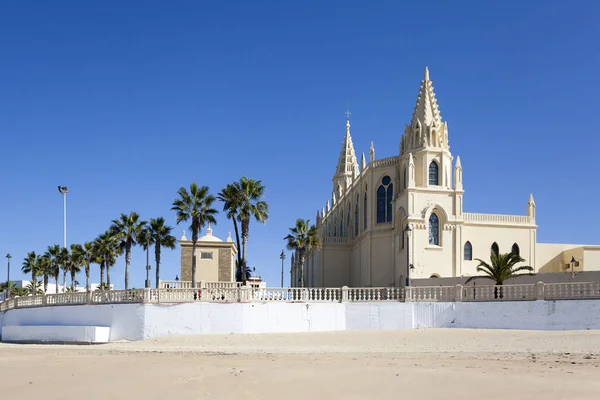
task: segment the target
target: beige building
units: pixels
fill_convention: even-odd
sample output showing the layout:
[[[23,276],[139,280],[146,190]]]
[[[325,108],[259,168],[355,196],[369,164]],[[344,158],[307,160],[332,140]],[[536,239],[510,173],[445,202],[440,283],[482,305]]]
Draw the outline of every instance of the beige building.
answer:
[[[461,160],[450,153],[448,125],[442,119],[429,74],[426,68],[410,124],[406,125],[400,142],[399,155],[377,160],[372,142],[367,163],[364,152],[359,166],[353,145],[348,121],[341,151],[333,179],[333,194],[323,209],[317,212],[317,227],[323,244],[322,248],[307,255],[305,266],[305,285],[311,287],[383,287],[404,285],[408,276],[412,279],[438,277],[467,277],[476,274],[477,258],[488,260],[491,251],[503,253],[518,252],[538,273],[570,271],[572,256],[577,261],[575,271],[600,270],[600,246],[552,244],[537,243],[536,206],[532,195],[523,203],[524,215],[483,214],[463,211],[464,195]],[[298,286],[300,279],[298,257],[292,256],[291,286]]]
[[[212,234],[212,230],[209,224],[206,234],[198,239],[196,250],[196,281],[223,282],[235,282],[235,272],[237,249],[230,235],[225,242]],[[181,249],[181,281],[192,281],[192,241],[187,239],[184,233],[180,241]]]

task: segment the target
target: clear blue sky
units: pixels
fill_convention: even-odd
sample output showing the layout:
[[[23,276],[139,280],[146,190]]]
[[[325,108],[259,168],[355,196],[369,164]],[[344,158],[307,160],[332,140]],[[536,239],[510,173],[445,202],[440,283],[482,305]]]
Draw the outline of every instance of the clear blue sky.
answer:
[[[28,250],[44,251],[50,244],[62,244],[62,198],[56,186],[68,185],[68,243],[92,240],[122,212],[138,211],[144,219],[163,215],[174,227],[174,213],[169,209],[179,187],[195,181],[216,192],[242,175],[264,180],[271,215],[266,225],[251,224],[248,261],[273,286],[279,285],[282,239],[297,217],[313,218],[331,195],[331,182],[344,134],[346,104],[351,103],[353,139],[357,153],[368,152],[369,141],[374,140],[377,158],[396,155],[404,124],[409,122],[425,65],[429,66],[443,117],[448,123],[452,154],[460,155],[464,171],[465,211],[525,214],[529,192],[536,197],[540,242],[599,243],[599,214],[588,209],[599,201],[597,165],[600,142],[597,125],[600,60],[599,1],[432,1],[426,2],[292,1],[49,1],[3,0],[0,12],[0,183],[0,254],[13,254],[12,278],[19,278],[22,260]],[[143,287],[145,254],[137,248],[132,255],[132,287]],[[179,272],[179,249],[163,254],[163,279],[173,279]],[[220,214],[214,234],[225,240],[232,223]],[[124,260],[120,259],[112,272],[112,281],[123,288]],[[5,279],[6,261],[0,259],[0,281]],[[285,281],[290,281],[287,255]],[[99,272],[94,266],[93,281],[97,283]],[[186,226],[175,228],[178,237]]]

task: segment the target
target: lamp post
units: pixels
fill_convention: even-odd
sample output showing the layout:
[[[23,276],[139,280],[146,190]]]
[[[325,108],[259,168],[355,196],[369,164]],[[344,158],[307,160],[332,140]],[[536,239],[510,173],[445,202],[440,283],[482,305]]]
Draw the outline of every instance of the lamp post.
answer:
[[[407,274],[406,282],[406,286],[410,286],[410,271],[412,267],[410,263],[410,237],[412,232],[412,228],[410,224],[407,224],[407,225],[404,231],[406,236],[407,241],[406,252]]]
[[[66,196],[69,190],[68,187],[64,186],[58,186],[58,190],[63,196],[63,246],[65,249],[67,245],[67,241],[66,237],[67,235],[66,231],[67,229],[66,216]]]
[[[573,255],[572,258],[570,262],[571,268],[571,281],[574,281],[574,276],[575,278],[574,272],[574,268],[576,263],[577,263]]]
[[[10,254],[7,254],[6,256],[8,264],[7,273],[7,283],[6,298],[7,300],[10,296],[10,261],[12,257]]]
[[[281,286],[279,287],[283,288],[284,286],[284,261],[286,257],[285,253],[284,255],[284,250],[281,251],[280,257],[282,265],[281,274]]]

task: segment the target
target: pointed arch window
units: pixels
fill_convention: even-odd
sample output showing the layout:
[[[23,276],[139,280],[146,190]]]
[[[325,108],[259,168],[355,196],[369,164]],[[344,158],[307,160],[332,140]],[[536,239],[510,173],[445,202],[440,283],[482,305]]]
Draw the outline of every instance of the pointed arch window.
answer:
[[[495,242],[494,242],[491,247],[491,251],[497,256],[499,255],[499,247],[497,243]]]
[[[386,175],[382,179],[381,183],[377,191],[377,223],[391,222],[393,217],[393,209],[392,205],[393,191],[393,185],[390,177]]]
[[[360,196],[358,194],[356,197],[355,211],[354,220],[355,225],[354,228],[354,235],[357,236],[359,235],[359,200]]]
[[[432,161],[429,166],[429,185],[439,185],[439,179],[438,172],[439,168],[437,163],[436,161]]]
[[[472,246],[470,242],[468,241],[467,241],[464,246],[464,260],[472,260]]]
[[[339,221],[339,236],[342,237],[344,236],[344,214],[343,209],[340,214]]]
[[[403,173],[403,188],[406,189],[407,187],[407,169],[405,166]]]
[[[333,237],[337,237],[337,217],[338,216],[334,217],[333,226]]]
[[[517,243],[514,243],[512,246],[511,252],[516,255],[519,256],[520,256],[520,249]]]
[[[351,215],[350,209],[351,211],[350,205],[348,205],[347,215],[346,230],[345,235],[346,237],[350,237],[350,213]]]
[[[438,216],[434,213],[432,213],[429,218],[429,244],[436,245],[440,246],[439,245],[439,220]]]

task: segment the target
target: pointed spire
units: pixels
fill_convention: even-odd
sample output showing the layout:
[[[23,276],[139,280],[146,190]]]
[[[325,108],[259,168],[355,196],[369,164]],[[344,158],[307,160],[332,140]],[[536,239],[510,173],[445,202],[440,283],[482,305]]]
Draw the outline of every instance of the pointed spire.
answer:
[[[412,121],[413,126],[417,125],[417,120],[421,122],[422,125],[429,126],[433,125],[438,126],[442,125],[442,121],[437,102],[433,89],[432,83],[429,77],[429,71],[426,66],[423,80],[420,87],[416,105],[414,111]]]
[[[532,193],[530,193],[529,200],[528,199],[528,204],[532,204],[535,205],[535,203]]]
[[[462,179],[462,167],[459,156],[457,156],[457,158],[454,170],[454,190],[463,190]]]
[[[527,217],[528,215],[530,221],[535,221],[536,215],[536,207],[534,199],[532,194],[530,194],[530,195],[527,206]]]
[[[408,179],[407,188],[411,188],[415,187],[415,167],[413,155],[412,153],[409,153],[408,174]]]
[[[362,153],[361,166],[361,170],[364,170],[366,167],[366,161],[364,152]]]
[[[331,208],[330,204],[329,199],[326,204],[326,209],[327,213],[329,213],[331,209]]]
[[[373,141],[371,141],[369,153],[370,155],[370,162],[373,162],[375,159],[375,152],[374,145]]]
[[[460,160],[460,156],[457,156],[457,159],[455,168],[462,168],[462,166]]]
[[[352,140],[350,132],[350,123],[348,118],[346,121],[346,131],[340,154],[337,165],[335,177],[348,176],[352,176],[352,173],[356,173],[358,176],[358,165]]]
[[[321,218],[324,218],[325,214],[325,207],[322,207],[321,212]]]

